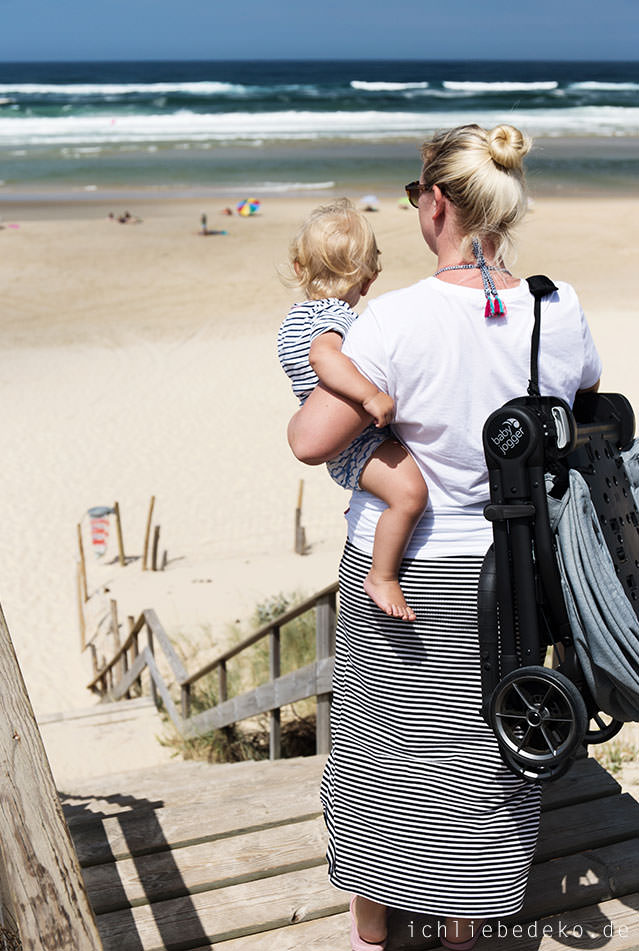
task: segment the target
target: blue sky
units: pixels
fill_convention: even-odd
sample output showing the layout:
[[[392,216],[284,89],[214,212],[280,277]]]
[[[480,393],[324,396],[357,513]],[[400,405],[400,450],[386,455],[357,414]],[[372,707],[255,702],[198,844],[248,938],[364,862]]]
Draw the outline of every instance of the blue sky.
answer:
[[[639,0],[509,0],[457,0],[435,3],[429,0],[328,0],[319,3],[285,0],[59,0],[0,0],[0,60],[165,59],[387,58],[392,59],[636,59],[639,46]]]

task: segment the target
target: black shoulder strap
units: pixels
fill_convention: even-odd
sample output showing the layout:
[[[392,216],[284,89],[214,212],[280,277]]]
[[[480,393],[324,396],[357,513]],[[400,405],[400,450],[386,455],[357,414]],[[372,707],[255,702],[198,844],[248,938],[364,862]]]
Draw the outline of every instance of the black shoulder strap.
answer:
[[[555,284],[547,277],[543,275],[534,275],[526,279],[530,291],[534,298],[534,324],[531,345],[530,377],[528,391],[528,396],[540,396],[539,385],[538,362],[540,338],[541,300],[545,297],[558,290]]]

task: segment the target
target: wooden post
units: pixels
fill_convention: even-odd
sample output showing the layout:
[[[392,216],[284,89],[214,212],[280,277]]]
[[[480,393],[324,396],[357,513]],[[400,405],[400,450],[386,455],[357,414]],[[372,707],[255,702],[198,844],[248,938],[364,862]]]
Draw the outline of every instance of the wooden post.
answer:
[[[227,670],[226,661],[222,661],[218,667],[218,676],[219,694],[218,703],[222,703],[228,699]]]
[[[119,504],[116,500],[113,506],[116,523],[116,531],[118,544],[119,562],[121,566],[124,566],[126,562],[125,558],[123,538],[122,528]]]
[[[295,512],[295,523],[294,546],[294,551],[302,556],[306,552],[306,541],[305,530],[301,523],[302,507],[304,480],[300,480],[298,494],[298,500]]]
[[[94,644],[90,644],[89,647],[91,656],[93,673],[94,679],[98,672],[97,650]]]
[[[159,707],[159,695],[155,681],[151,674],[151,693],[153,701],[156,707]],[[149,651],[154,657],[154,642],[152,629],[148,623],[146,625]]]
[[[316,607],[316,656],[318,660],[332,656],[335,652],[335,630],[336,596],[334,591],[319,600]],[[330,752],[330,713],[331,693],[318,695],[317,700],[316,725],[316,753],[321,754],[326,754]]]
[[[281,758],[281,712],[280,708],[270,710],[269,741],[269,759],[273,760]],[[280,630],[279,626],[275,626],[269,636],[269,657],[270,679],[273,680],[279,677],[281,673],[280,638]]]
[[[51,771],[3,614],[0,608],[0,681],[3,686],[0,696],[0,844],[3,890],[8,896],[11,912],[16,920],[24,951],[101,951],[102,945],[87,896],[79,865],[62,812]]]
[[[152,569],[154,572],[157,571],[157,558],[159,542],[160,532],[160,526],[156,525],[154,529],[154,533],[152,551]]]
[[[117,601],[111,598],[110,603],[111,625],[111,633],[113,634],[114,642],[114,655],[118,653],[121,647],[121,642],[117,610]],[[117,664],[116,670],[118,679],[122,677],[124,672],[121,657]]]
[[[78,561],[77,572],[77,585],[78,607],[78,614],[80,637],[81,651],[84,652],[86,645],[86,624],[84,614],[84,604],[82,588],[82,571],[80,563]]]
[[[80,561],[80,568],[82,584],[82,590],[84,602],[88,601],[88,593],[87,582],[86,565],[83,545],[81,525],[77,524],[77,531],[79,551]]]
[[[155,496],[151,496],[146,526],[144,541],[142,571],[147,571],[147,566],[148,552],[153,511],[155,502]]]
[[[181,708],[182,718],[186,720],[190,717],[191,709],[191,684],[182,684],[181,689]]]

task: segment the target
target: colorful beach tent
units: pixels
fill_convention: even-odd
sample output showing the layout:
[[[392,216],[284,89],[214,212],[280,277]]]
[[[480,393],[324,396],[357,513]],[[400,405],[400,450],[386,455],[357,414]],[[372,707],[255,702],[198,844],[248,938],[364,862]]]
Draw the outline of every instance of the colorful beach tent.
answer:
[[[260,204],[260,200],[255,198],[248,198],[239,202],[236,207],[239,214],[246,217],[254,215],[259,210]]]

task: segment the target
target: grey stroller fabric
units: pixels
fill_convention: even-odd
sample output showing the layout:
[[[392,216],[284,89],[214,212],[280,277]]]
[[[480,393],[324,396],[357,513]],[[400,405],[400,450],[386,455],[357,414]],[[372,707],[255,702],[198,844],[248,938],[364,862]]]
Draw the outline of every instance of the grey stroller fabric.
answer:
[[[577,655],[588,686],[600,710],[623,722],[639,720],[639,621],[616,575],[611,557],[600,530],[598,518],[585,481],[576,470],[569,470],[569,489],[559,503],[549,497],[549,508],[557,539],[558,559],[565,599]],[[624,457],[634,496],[639,495],[639,440]]]

